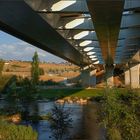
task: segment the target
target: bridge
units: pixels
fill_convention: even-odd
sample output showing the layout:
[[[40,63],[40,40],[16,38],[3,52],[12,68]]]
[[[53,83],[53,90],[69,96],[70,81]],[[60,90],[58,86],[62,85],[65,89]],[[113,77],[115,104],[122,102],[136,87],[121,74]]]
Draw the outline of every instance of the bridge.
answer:
[[[95,75],[97,67],[101,67],[101,66],[105,69],[106,73],[107,84],[110,86],[113,86],[113,71],[115,66],[119,67],[123,67],[125,76],[125,85],[131,85],[132,88],[140,88],[140,0],[0,0],[0,28],[1,30],[10,34],[27,42],[40,48],[64,59],[79,66],[83,69],[83,79],[84,83],[88,83],[90,75]],[[89,70],[90,66],[94,70],[92,71]]]

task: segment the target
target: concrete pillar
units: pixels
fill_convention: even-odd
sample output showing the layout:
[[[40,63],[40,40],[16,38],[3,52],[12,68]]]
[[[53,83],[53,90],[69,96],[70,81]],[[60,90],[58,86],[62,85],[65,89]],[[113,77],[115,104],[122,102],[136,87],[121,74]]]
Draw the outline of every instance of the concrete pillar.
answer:
[[[96,70],[92,70],[91,72],[90,70],[90,86],[92,87],[96,87]]]
[[[125,86],[130,86],[130,70],[128,69],[126,69],[124,73],[125,75]]]
[[[106,74],[105,75],[106,79],[106,83],[108,87],[113,87],[114,85],[114,77],[113,79],[114,66],[112,65],[108,65],[110,66],[106,65],[105,68]]]
[[[132,65],[131,63],[130,68],[130,78],[131,88],[140,88],[140,69],[139,71],[140,67],[140,64],[138,64]]]
[[[87,87],[95,87],[96,85],[96,70],[91,71],[89,70],[82,70],[81,75],[81,82],[82,86]]]

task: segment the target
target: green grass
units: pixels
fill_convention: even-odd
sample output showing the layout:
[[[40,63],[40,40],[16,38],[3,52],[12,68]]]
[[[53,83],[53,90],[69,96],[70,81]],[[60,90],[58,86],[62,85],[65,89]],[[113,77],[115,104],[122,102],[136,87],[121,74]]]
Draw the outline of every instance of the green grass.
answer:
[[[106,92],[106,89],[81,89],[83,88],[79,89],[81,88],[77,89],[72,89],[68,88],[70,89],[40,89],[38,92],[39,96],[42,98],[52,99],[56,98],[69,97],[79,97],[83,98],[90,97],[95,97],[104,95],[105,93],[110,94],[116,94],[118,96],[122,95],[126,95],[128,93],[129,89],[125,88],[118,88],[108,89]],[[138,94],[139,97],[140,95],[140,89],[136,89],[138,90],[132,90]]]
[[[83,98],[90,97],[102,96],[105,92],[105,89],[40,89],[38,93],[41,98],[47,98],[51,99],[55,98],[70,97],[79,97]],[[126,92],[127,90],[125,89],[115,89],[115,91],[117,90],[118,94],[122,94]],[[114,90],[110,90],[110,92],[113,92]]]
[[[42,89],[40,90],[39,91],[39,95],[43,98],[56,98],[69,97],[67,96],[74,97],[84,97],[82,98],[87,97],[91,97],[96,96],[103,93],[101,92],[104,90],[98,89],[87,89],[89,90],[83,89]]]

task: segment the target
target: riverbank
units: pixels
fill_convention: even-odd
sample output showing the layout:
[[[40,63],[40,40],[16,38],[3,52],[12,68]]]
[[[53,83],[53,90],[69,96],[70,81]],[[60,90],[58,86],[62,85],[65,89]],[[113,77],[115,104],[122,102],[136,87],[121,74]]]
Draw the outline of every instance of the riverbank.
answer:
[[[100,89],[102,88],[86,89],[82,88],[78,88],[74,89],[76,88],[70,89],[72,88],[68,88],[66,89],[39,89],[38,92],[39,97],[43,99],[43,98],[46,99],[55,99],[67,97],[74,97],[85,98],[90,97],[90,98],[99,96],[103,96],[105,92],[106,92],[104,88]],[[119,94],[123,94],[127,93],[128,89],[122,88],[116,89],[118,88],[113,88],[115,89],[111,89],[109,92],[111,93],[116,92]]]
[[[49,116],[53,106],[56,102],[58,104],[65,105],[65,109],[71,110],[72,112],[71,116],[73,120],[73,128],[71,128],[70,132],[72,140],[78,139],[82,139],[82,138],[90,140],[97,139],[104,140],[106,135],[112,140],[112,136],[115,132],[125,140],[126,136],[123,135],[123,133],[128,134],[131,130],[138,136],[134,129],[127,124],[139,123],[140,116],[138,112],[139,108],[140,90],[121,89],[80,89],[82,88],[76,89],[41,89],[41,88],[37,90],[37,93],[32,93],[31,95],[32,99],[27,102],[23,102],[18,99],[23,96],[18,96],[17,100],[13,104],[13,105],[17,104],[17,106],[12,106],[9,101],[9,106],[6,105],[3,111],[7,109],[10,110],[5,112],[11,113],[7,116],[0,116],[2,121],[2,117],[7,121],[13,122],[17,123],[19,120],[19,124],[22,123],[22,125],[28,126],[28,125],[37,130],[39,136],[39,140],[44,140],[48,138],[52,135],[49,129],[48,114]],[[100,126],[99,124],[104,122],[104,118],[107,121],[108,129],[104,130],[104,125]],[[112,123],[118,126],[116,131],[113,126],[109,127]],[[137,122],[133,119],[136,117],[138,118]],[[108,118],[108,114],[111,120],[107,120]],[[20,113],[18,114],[14,114],[11,112]],[[140,128],[136,126],[138,131]],[[58,101],[63,101],[62,104]],[[35,95],[38,98],[34,98]],[[86,102],[83,105],[82,102]],[[120,122],[116,122],[117,119]],[[8,103],[4,98],[4,100]],[[127,129],[129,126],[129,130]],[[107,132],[105,135],[105,131]],[[23,110],[23,112],[20,111]],[[131,116],[131,118],[128,117]],[[123,117],[122,115],[123,112]],[[21,119],[20,117],[21,114]],[[132,136],[127,136],[130,137]]]

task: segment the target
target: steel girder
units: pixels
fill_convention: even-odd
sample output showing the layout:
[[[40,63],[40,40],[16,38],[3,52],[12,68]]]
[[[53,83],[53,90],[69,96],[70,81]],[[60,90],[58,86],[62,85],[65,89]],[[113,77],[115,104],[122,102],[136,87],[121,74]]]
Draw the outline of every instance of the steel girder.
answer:
[[[84,58],[83,58],[82,54],[78,51],[69,43],[46,22],[37,14],[22,0],[16,1],[12,1],[7,0],[3,1],[0,1],[0,29],[6,32],[32,44],[42,49],[54,54],[71,62],[80,66],[83,66],[88,65],[89,62]]]
[[[73,45],[76,49],[81,51],[81,47],[79,44],[80,42],[89,41],[98,41],[97,32],[95,32],[94,22],[92,22],[90,12],[88,9],[88,5],[86,1],[87,0],[40,0],[40,3],[35,1],[36,0],[29,0],[28,2],[33,9],[38,12],[41,16],[42,17],[66,39]],[[120,30],[118,38],[118,42],[121,42],[122,38],[124,40],[130,38],[139,36],[139,28],[135,29],[131,29],[131,28],[140,26],[139,13],[132,12],[135,10],[140,8],[140,2],[136,0],[125,0],[124,7],[124,13],[123,10],[122,18],[120,26]],[[96,44],[96,46],[92,43],[88,44],[82,48],[90,47],[99,48],[101,45],[99,40],[100,43]],[[110,51],[115,51],[116,49],[116,57],[114,58],[117,58],[118,54],[119,43],[115,46],[118,48],[114,49],[110,49]],[[102,55],[107,54],[106,48],[108,48],[105,46],[103,47],[102,48]],[[74,22],[76,19],[79,24],[72,26]],[[124,43],[120,45],[123,46],[121,49],[125,48],[126,43],[125,45]],[[108,1],[109,0],[103,0],[104,3]],[[97,0],[88,0],[92,2]],[[111,52],[112,55],[115,55],[115,53]],[[102,0],[100,2],[101,5]],[[63,4],[63,6],[59,5]],[[98,52],[101,52],[98,50],[97,48]]]
[[[89,13],[88,7],[86,1],[88,0],[25,0],[32,8],[41,13]],[[131,9],[139,8],[140,6],[139,0],[125,0],[124,9],[124,11],[133,10]],[[58,8],[57,6],[58,4]],[[66,6],[63,6],[64,5]]]
[[[54,54],[74,63],[78,65],[88,65],[93,62],[90,58],[95,56],[86,54],[90,52],[93,53],[95,52],[100,64],[105,62],[103,61],[109,58],[105,56],[108,55],[110,60],[109,63],[115,63],[117,62],[122,63],[123,59],[118,56],[122,55],[126,56],[125,59],[130,58],[128,46],[131,48],[137,44],[136,51],[139,46],[135,39],[139,40],[140,36],[139,32],[140,28],[140,0],[124,0],[119,0],[116,6],[116,0],[78,0],[20,0],[17,2],[26,3],[31,7],[26,6],[33,12],[31,13],[35,16],[28,18],[30,14],[27,16],[21,14],[25,9],[19,8],[19,13],[17,13],[17,16],[22,15],[24,19],[28,19],[29,22],[32,19],[31,23],[27,23],[24,21],[20,22],[21,26],[17,24],[21,18],[17,17],[11,13],[8,13],[9,9],[6,7],[0,14],[2,16],[4,16],[4,12],[9,14],[11,16],[7,22],[8,23],[12,23],[11,25],[4,23],[0,20],[1,29],[14,35],[34,45],[38,45],[39,47],[44,49]],[[20,27],[23,25],[31,32],[27,34],[23,33],[28,30],[21,31],[16,29],[12,25]],[[45,36],[40,37],[40,36],[35,34],[35,32],[40,33]],[[14,3],[18,0],[8,1],[10,0],[5,0],[5,1]],[[95,49],[90,49],[90,51],[86,51],[89,47],[93,47]],[[31,26],[31,24],[34,25],[31,29],[29,27],[27,28],[27,25]],[[78,53],[79,60],[75,57]],[[35,21],[33,17],[36,17],[37,17]],[[36,38],[32,36],[32,35],[36,35]],[[93,10],[96,13],[92,14]],[[88,3],[95,3],[92,5]],[[11,20],[12,16],[15,18]],[[15,19],[16,23],[13,21],[11,21]],[[46,33],[42,34],[44,30]],[[53,39],[49,37],[52,35]],[[92,6],[95,8],[92,10]],[[96,29],[99,27],[100,25],[100,29]],[[47,36],[48,40],[45,40]],[[104,22],[104,27],[102,26]],[[10,11],[17,10],[15,9]],[[41,20],[41,24],[39,23]],[[47,31],[44,29],[48,29]],[[38,24],[39,26],[35,25]]]

